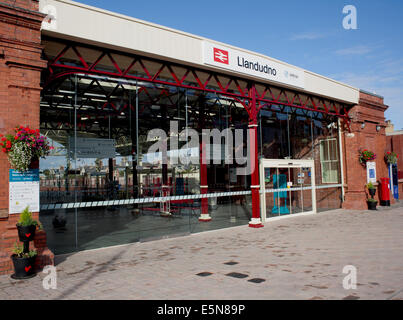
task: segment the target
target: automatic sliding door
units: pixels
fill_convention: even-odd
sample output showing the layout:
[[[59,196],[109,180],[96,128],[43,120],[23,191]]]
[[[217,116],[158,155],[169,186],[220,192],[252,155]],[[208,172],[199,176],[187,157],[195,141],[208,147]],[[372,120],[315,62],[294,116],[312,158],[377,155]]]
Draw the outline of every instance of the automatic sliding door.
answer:
[[[265,197],[266,207],[265,213],[268,218],[278,216],[282,213],[285,213],[286,208],[284,199],[285,197],[285,191],[281,192],[279,189],[284,186],[282,185],[287,182],[281,177],[280,177],[278,168],[265,168],[264,182],[266,191],[267,191],[264,196]]]
[[[288,175],[287,168],[282,168],[275,167],[271,168],[265,168],[264,171],[265,194],[264,195],[265,199],[266,215],[267,218],[280,216],[285,215],[290,213],[290,208],[288,199],[287,184],[287,177]]]
[[[288,193],[287,191],[288,199],[288,203],[290,214],[294,214],[299,213],[303,211],[303,203],[302,182],[300,178],[301,172],[301,167],[288,167],[288,178],[287,185]]]
[[[302,183],[303,191],[302,189],[303,203],[303,211],[306,212],[313,211],[312,192],[312,168],[310,167],[301,167],[302,171],[299,178]]]
[[[311,212],[315,210],[313,191],[314,187],[312,175],[313,175],[313,161],[300,161],[292,160],[294,164],[285,164],[277,163],[273,160],[262,160],[261,165],[262,175],[261,173],[262,184],[261,193],[263,222],[267,218],[271,218],[284,216],[306,212]]]

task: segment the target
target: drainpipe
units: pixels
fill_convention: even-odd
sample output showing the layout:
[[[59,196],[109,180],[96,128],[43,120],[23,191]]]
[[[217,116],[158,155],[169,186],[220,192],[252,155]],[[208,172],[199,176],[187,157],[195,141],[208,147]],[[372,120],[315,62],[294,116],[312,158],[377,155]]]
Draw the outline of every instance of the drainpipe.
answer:
[[[344,202],[345,197],[344,178],[344,170],[343,153],[342,144],[342,140],[341,135],[342,137],[340,118],[338,120],[338,129],[339,147],[340,161],[341,177],[341,181],[342,187],[341,185],[342,191],[342,202]]]

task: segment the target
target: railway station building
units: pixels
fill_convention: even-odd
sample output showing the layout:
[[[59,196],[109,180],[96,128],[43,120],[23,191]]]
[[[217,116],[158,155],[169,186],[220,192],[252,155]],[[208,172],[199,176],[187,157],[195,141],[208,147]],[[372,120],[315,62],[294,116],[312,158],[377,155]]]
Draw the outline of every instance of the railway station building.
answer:
[[[39,161],[39,187],[26,192],[35,205],[34,215],[44,228],[38,232],[34,245],[39,252],[38,266],[53,263],[54,255],[243,225],[259,228],[272,220],[298,215],[315,214],[336,208],[367,209],[367,170],[358,160],[358,149],[370,149],[378,155],[375,164],[377,178],[388,177],[388,167],[382,157],[387,150],[385,112],[387,108],[382,97],[258,53],[130,17],[67,0],[0,0],[0,134],[7,134],[20,125],[40,130],[54,148],[49,156]],[[0,274],[11,272],[10,250],[17,238],[16,224],[19,215],[10,197],[10,166],[6,154],[0,154]],[[153,148],[161,142],[166,142],[166,148]]]

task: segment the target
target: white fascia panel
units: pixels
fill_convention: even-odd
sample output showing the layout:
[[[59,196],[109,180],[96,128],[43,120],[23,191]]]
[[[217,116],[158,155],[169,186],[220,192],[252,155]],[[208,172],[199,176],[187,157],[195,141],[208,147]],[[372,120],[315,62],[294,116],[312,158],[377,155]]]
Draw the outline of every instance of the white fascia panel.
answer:
[[[354,104],[358,104],[359,90],[347,85],[260,54],[207,39],[187,33],[137,19],[67,0],[40,0],[40,11],[52,15],[54,19],[49,23],[45,22],[42,26],[43,33],[48,35],[111,48],[130,53],[138,53],[146,56],[157,57],[167,60],[200,67],[240,76],[258,81],[277,84],[279,83],[269,79],[263,80],[250,74],[218,67],[217,65],[207,63],[203,56],[203,52],[206,42],[216,44],[243,53],[248,56],[253,56],[259,59],[264,59],[278,65],[303,72],[304,84],[303,88],[299,85],[294,88],[314,94]]]

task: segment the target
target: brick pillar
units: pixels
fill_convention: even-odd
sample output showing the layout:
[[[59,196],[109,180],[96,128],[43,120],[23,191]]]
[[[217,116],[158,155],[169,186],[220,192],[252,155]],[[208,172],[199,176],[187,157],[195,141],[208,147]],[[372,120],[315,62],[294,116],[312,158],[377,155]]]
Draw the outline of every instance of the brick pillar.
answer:
[[[41,59],[41,35],[40,28],[44,15],[38,12],[39,4],[38,0],[0,0],[0,133],[4,134],[9,133],[18,125],[26,125],[35,129],[39,128],[40,104],[40,80],[41,72],[46,66],[46,62]],[[18,241],[17,229],[15,225],[20,215],[8,215],[9,165],[6,155],[1,152],[0,157],[0,274],[6,274],[11,273],[13,269],[10,257],[14,242]],[[46,235],[44,231],[38,231],[35,242],[30,245],[38,250],[38,267],[53,263],[53,254],[46,248]],[[34,213],[34,217],[38,219],[38,213]]]
[[[388,177],[387,165],[384,160],[384,155],[387,148],[386,143],[385,126],[386,128],[384,113],[388,107],[384,105],[383,98],[369,93],[360,92],[360,97],[359,104],[355,106],[350,110],[349,114],[351,118],[351,133],[344,132],[343,137],[344,146],[343,150],[345,163],[345,173],[347,186],[345,196],[345,201],[342,208],[349,209],[356,209],[358,210],[367,209],[366,198],[367,200],[367,191],[365,187],[367,183],[366,171],[366,167],[362,166],[358,159],[358,149],[367,149],[376,153],[376,170],[377,180],[382,177]],[[376,130],[377,125],[381,127],[380,131]],[[376,197],[379,205],[378,192]]]

